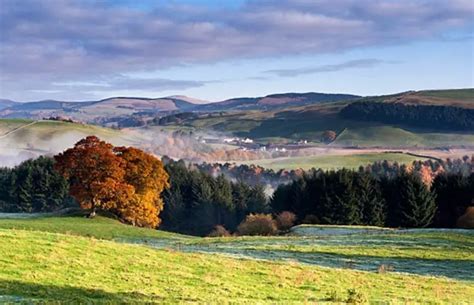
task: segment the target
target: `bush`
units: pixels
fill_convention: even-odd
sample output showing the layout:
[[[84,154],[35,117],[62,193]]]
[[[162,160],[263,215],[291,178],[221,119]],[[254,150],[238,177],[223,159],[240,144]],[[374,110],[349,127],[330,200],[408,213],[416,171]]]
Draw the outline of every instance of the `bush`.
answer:
[[[296,215],[293,213],[288,211],[284,211],[282,212],[276,216],[276,223],[279,230],[286,231],[291,228],[294,224],[296,220]]]
[[[246,218],[238,227],[238,233],[241,235],[265,235],[263,236],[274,235],[277,231],[277,227],[275,222],[270,214],[249,214]]]
[[[227,237],[231,236],[230,232],[223,226],[221,225],[216,225],[212,231],[208,234],[208,237]]]
[[[304,224],[319,224],[320,222],[319,218],[316,215],[312,214],[308,214],[310,215],[306,215],[302,222]]]
[[[394,270],[394,267],[392,265],[382,264],[378,267],[378,270],[377,268],[378,273],[383,273],[381,274],[388,272],[390,272]]]
[[[322,133],[321,140],[322,142],[328,144],[332,142],[336,139],[337,135],[338,134],[334,131],[330,130],[327,130]]]
[[[473,229],[474,227],[474,206],[470,206],[472,207],[468,207],[465,212],[457,221],[457,227],[462,228],[469,229]]]
[[[355,289],[348,289],[348,297],[346,301],[346,303],[351,304],[367,304],[368,302],[366,295],[361,292],[360,292]]]

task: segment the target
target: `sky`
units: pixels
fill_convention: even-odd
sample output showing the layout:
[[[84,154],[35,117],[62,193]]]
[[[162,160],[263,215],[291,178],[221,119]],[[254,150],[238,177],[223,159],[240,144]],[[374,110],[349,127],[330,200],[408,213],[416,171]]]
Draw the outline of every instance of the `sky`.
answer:
[[[474,87],[474,2],[470,0],[319,0],[173,0],[104,0],[100,1],[32,0],[0,0],[0,97],[17,101],[30,101],[50,99],[72,101],[95,100],[115,96],[156,97],[186,95],[212,102],[234,97],[261,96],[273,93],[299,92],[349,93],[363,95],[380,95],[412,90]]]

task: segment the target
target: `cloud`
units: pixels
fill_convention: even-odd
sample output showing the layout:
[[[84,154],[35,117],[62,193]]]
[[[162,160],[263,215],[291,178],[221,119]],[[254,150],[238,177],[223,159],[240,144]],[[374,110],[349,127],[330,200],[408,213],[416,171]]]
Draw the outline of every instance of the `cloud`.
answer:
[[[360,59],[344,62],[339,64],[327,65],[323,65],[315,67],[309,67],[294,69],[279,69],[264,71],[264,73],[268,73],[277,75],[283,77],[292,77],[300,75],[321,73],[328,72],[332,72],[350,69],[357,68],[370,68],[386,62],[376,59]]]
[[[55,87],[64,89],[68,88],[72,89],[89,91],[93,90],[110,91],[129,89],[136,90],[152,90],[161,91],[174,89],[183,90],[185,89],[203,86],[206,82],[201,81],[183,80],[177,80],[157,78],[135,78],[123,76],[117,76],[112,78],[94,82],[62,82],[52,83],[51,85]]]
[[[339,52],[356,48],[396,44],[435,38],[454,30],[463,30],[472,25],[473,6],[470,0],[403,0],[399,1],[385,0],[284,0],[246,1],[240,6],[231,8],[187,5],[179,5],[172,1],[152,7],[139,8],[111,5],[112,1],[72,1],[0,0],[0,94],[7,95],[15,94],[19,82],[23,90],[36,89],[31,87],[41,83],[66,82],[77,82],[92,77],[108,77],[113,74],[147,70],[152,71],[185,64],[210,63],[231,59],[274,57]],[[140,85],[130,80],[129,84]]]

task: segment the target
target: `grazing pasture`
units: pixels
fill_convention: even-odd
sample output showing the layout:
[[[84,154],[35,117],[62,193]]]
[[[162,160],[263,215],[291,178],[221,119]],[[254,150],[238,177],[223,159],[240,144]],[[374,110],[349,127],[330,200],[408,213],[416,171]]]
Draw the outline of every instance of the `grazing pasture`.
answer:
[[[399,230],[368,227],[355,227],[301,226],[293,228],[288,235],[276,237],[195,238],[161,231],[131,227],[100,216],[92,220],[80,217],[45,217],[28,219],[0,219],[0,302],[64,302],[83,303],[146,302],[150,303],[171,302],[192,302],[217,303],[232,300],[238,303],[250,303],[345,302],[355,299],[369,302],[467,303],[474,296],[473,261],[474,238],[472,231],[458,230]]]
[[[361,166],[364,166],[371,163],[382,160],[386,160],[392,162],[397,162],[401,164],[409,164],[416,160],[423,159],[402,153],[361,153],[359,154],[346,155],[328,154],[323,154],[310,156],[264,159],[238,162],[244,164],[253,164],[261,166],[265,168],[276,170],[285,169],[303,169],[320,168],[326,170],[346,168],[349,169],[356,169]]]

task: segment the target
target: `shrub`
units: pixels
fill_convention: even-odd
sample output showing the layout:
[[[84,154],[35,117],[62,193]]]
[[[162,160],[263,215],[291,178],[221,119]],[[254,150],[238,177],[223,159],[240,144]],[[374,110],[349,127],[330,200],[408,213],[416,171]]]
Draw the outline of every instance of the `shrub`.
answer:
[[[275,222],[270,214],[249,214],[246,218],[238,227],[238,233],[241,235],[263,235],[267,236],[270,235],[274,235],[277,231],[277,227]]]
[[[346,301],[346,303],[351,304],[367,304],[368,302],[366,295],[360,292],[355,289],[348,289],[348,297]]]
[[[326,300],[332,302],[342,302],[344,301],[344,297],[339,291],[335,290],[331,290],[327,295],[327,296]]]
[[[306,215],[302,222],[304,224],[319,224],[320,222],[319,218],[316,215],[312,214],[308,214],[310,215]]]
[[[390,272],[394,270],[394,267],[392,265],[382,264],[378,267],[378,270],[377,268],[378,273],[383,273]]]
[[[332,142],[336,139],[337,135],[335,131],[329,130],[327,130],[323,132],[321,137],[321,141],[327,144],[331,143]]]
[[[471,206],[467,208],[465,212],[457,221],[457,227],[462,228],[469,229],[473,229],[474,227],[474,206]]]
[[[285,231],[291,228],[294,224],[296,220],[296,215],[293,213],[288,211],[284,211],[282,212],[276,216],[276,223],[279,230]]]
[[[216,225],[212,231],[208,234],[208,237],[227,237],[231,236],[230,232],[223,226],[221,225]]]

